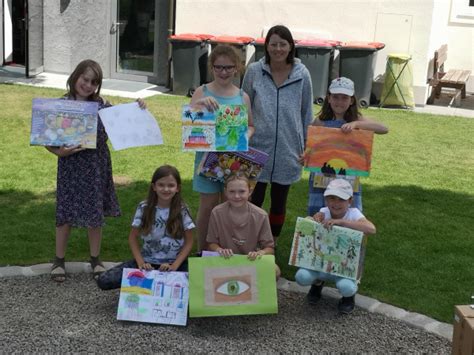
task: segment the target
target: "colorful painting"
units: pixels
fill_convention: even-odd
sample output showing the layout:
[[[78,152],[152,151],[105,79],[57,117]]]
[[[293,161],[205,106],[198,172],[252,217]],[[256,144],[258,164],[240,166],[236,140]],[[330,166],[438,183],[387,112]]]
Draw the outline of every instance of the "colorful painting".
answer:
[[[184,151],[248,151],[248,114],[246,105],[220,105],[218,110],[211,112],[203,108],[192,107],[189,105],[184,105],[182,112],[182,146]]]
[[[366,244],[366,238],[362,232],[338,226],[333,226],[331,230],[326,229],[323,225],[309,218],[304,218],[298,217],[297,219],[290,257],[289,261],[289,265],[305,268],[355,280],[359,280],[362,275]]]
[[[275,260],[273,255],[266,255],[251,262],[246,255],[235,255],[230,258],[216,257],[189,258],[190,306],[190,317],[224,316],[233,315],[266,314],[273,314],[278,312],[275,270]]]
[[[224,152],[226,153],[209,152],[204,155],[199,166],[199,174],[215,182],[223,182],[230,174],[238,172],[246,174],[252,187],[255,186],[258,177],[262,169],[269,157],[269,155],[256,149],[249,147],[249,152]]]
[[[185,326],[187,322],[187,315],[189,295],[187,272],[161,272],[157,270],[146,271],[125,268],[123,272],[117,316],[118,320],[177,325]]]
[[[97,121],[98,103],[72,100],[34,98],[32,104],[32,118],[30,140],[30,145],[51,146],[65,146],[81,145],[83,148],[96,149]]]
[[[370,171],[373,139],[373,132],[365,130],[354,130],[349,133],[344,133],[339,129],[316,126],[310,126],[308,129],[308,135],[305,153],[305,170],[334,175],[336,174],[343,175],[368,176]]]
[[[163,144],[162,133],[156,120],[148,110],[140,108],[137,102],[130,103],[118,105],[99,110],[99,114],[103,123],[114,150],[120,150],[128,148]]]

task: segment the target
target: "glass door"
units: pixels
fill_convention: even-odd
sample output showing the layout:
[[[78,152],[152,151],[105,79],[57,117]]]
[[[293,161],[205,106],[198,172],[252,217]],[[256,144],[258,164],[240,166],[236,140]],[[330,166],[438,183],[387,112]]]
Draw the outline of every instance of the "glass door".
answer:
[[[155,20],[157,0],[113,0],[112,17],[112,24],[110,32],[112,36],[112,77],[120,79],[153,82],[157,74],[155,67],[157,56],[155,48],[155,35],[157,24]]]
[[[26,76],[30,77],[38,74],[43,71],[43,0],[27,0],[26,39]]]

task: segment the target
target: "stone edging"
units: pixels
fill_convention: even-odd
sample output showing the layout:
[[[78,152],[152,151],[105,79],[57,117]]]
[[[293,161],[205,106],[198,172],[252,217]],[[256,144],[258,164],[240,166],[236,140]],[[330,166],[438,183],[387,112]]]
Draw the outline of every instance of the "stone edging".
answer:
[[[361,308],[370,312],[379,313],[405,322],[413,326],[442,337],[450,341],[452,340],[453,325],[440,322],[421,314],[407,311],[394,306],[382,303],[375,299],[357,294],[356,299],[356,305]],[[23,276],[36,276],[49,273],[51,268],[52,263],[44,263],[26,267],[14,266],[0,267],[0,278],[4,277]],[[279,289],[292,292],[307,293],[310,287],[299,286],[297,283],[280,278],[277,285]],[[91,268],[89,263],[79,262],[66,262],[67,273],[72,273],[91,272]],[[335,299],[341,298],[338,291],[330,287],[323,288],[323,296]],[[119,264],[111,262],[103,262],[107,269]]]

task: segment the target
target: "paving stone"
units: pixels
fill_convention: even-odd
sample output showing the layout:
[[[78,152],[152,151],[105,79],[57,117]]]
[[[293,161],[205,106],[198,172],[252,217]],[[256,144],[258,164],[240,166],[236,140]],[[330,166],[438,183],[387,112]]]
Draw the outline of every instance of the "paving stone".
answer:
[[[115,266],[120,264],[120,262],[103,262],[104,265],[107,270],[112,268],[115,267]]]
[[[4,267],[0,268],[0,277],[8,277],[22,275],[22,267],[16,266],[6,266],[8,267]]]
[[[284,278],[280,278],[278,281],[277,286],[280,289],[292,292],[305,293],[309,291],[310,286],[302,286],[298,284],[295,282],[291,282]]]
[[[31,267],[22,267],[21,270],[22,275],[25,276],[29,277],[32,276],[36,276],[36,274],[32,271]]]
[[[325,286],[322,291],[322,296],[328,298],[334,299],[338,299],[342,297],[341,296],[338,290],[335,288]]]
[[[69,273],[80,273],[82,272],[91,273],[92,271],[89,263],[79,262],[66,262],[65,266],[66,268],[66,272]]]
[[[433,333],[443,337],[451,341],[452,339],[453,330],[453,326],[451,324],[443,323],[437,321],[433,321],[425,326],[425,330],[431,333]]]
[[[421,314],[412,312],[408,312],[402,319],[407,322],[419,328],[425,329],[425,328],[428,324],[433,323],[433,319]]]
[[[397,307],[390,305],[382,303],[379,303],[381,304],[376,307],[375,306],[374,312],[381,313],[394,318],[401,319],[406,316],[408,312],[407,311]]]
[[[33,274],[34,275],[38,275],[50,273],[52,265],[52,263],[42,263],[44,264],[39,264],[31,266],[30,268]]]
[[[381,304],[378,300],[363,295],[357,294],[355,300],[357,306],[372,312]]]

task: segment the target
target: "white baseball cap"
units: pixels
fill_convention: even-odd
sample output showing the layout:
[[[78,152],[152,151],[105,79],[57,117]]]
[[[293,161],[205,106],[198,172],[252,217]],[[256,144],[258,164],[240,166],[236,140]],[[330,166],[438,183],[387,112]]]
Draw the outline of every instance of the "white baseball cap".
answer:
[[[341,179],[334,179],[328,184],[326,189],[324,192],[324,196],[336,196],[344,200],[347,200],[353,196],[353,190],[351,185],[347,180]]]
[[[340,77],[333,80],[332,81],[329,87],[329,92],[332,94],[342,94],[350,96],[353,96],[355,91],[354,90],[354,82],[351,80],[345,77]]]

